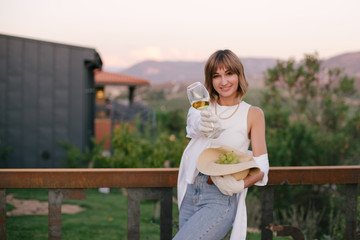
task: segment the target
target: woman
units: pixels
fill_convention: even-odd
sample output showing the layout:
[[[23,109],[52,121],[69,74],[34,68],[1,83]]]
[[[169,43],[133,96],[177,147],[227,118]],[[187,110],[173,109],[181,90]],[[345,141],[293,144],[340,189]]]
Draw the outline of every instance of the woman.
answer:
[[[188,114],[187,125],[187,135],[191,140],[185,150],[182,157],[179,172],[178,183],[179,231],[173,239],[177,240],[192,239],[218,240],[224,237],[233,225],[231,239],[246,239],[246,232],[247,222],[245,200],[247,188],[255,184],[261,186],[266,185],[269,166],[265,138],[265,125],[264,114],[260,108],[251,106],[242,100],[247,91],[248,84],[244,72],[243,66],[239,58],[231,50],[219,50],[212,54],[205,65],[205,86],[210,94],[210,107],[206,110],[200,111],[191,107]],[[238,181],[233,178],[210,177],[200,173],[196,168],[196,162],[200,154],[205,148],[227,146],[247,153],[251,141],[253,157],[261,171],[257,174]],[[218,134],[212,135],[211,133],[221,128],[226,130]]]

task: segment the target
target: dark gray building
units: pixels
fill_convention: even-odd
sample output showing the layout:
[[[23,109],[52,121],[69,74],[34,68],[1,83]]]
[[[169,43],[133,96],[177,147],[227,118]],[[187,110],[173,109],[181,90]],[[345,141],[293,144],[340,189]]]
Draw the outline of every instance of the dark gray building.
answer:
[[[52,168],[63,167],[60,160],[66,160],[65,151],[56,142],[61,141],[68,141],[83,151],[90,145],[90,139],[94,134],[94,68],[101,69],[102,61],[95,49],[62,44],[4,35],[0,35],[0,155],[0,168]]]

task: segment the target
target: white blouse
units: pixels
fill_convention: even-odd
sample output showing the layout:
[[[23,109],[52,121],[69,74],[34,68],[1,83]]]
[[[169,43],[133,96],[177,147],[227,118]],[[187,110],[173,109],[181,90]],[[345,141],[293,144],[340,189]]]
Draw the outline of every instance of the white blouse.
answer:
[[[179,210],[186,191],[186,189],[188,184],[193,184],[195,178],[199,173],[196,168],[196,164],[198,157],[203,150],[210,147],[214,148],[216,147],[227,146],[252,155],[252,152],[248,150],[250,144],[250,140],[247,135],[247,117],[250,105],[242,100],[238,109],[236,111],[237,105],[233,106],[226,106],[216,105],[218,115],[222,118],[227,118],[223,120],[221,118],[220,121],[221,127],[226,130],[216,139],[210,139],[205,137],[199,132],[198,127],[200,116],[200,111],[192,107],[189,110],[187,120],[187,125],[186,129],[187,133],[187,137],[191,139],[183,154],[180,165],[178,179],[178,204]],[[237,212],[236,215],[231,236],[231,239],[241,240],[246,239],[247,217],[245,201],[247,190],[246,188],[244,191],[237,196],[238,202]],[[267,154],[254,158],[260,168],[265,174],[263,179],[255,184],[256,185],[261,186],[266,185],[269,166]],[[215,105],[211,102],[210,107],[213,114],[215,114]],[[234,115],[228,118],[236,110]]]

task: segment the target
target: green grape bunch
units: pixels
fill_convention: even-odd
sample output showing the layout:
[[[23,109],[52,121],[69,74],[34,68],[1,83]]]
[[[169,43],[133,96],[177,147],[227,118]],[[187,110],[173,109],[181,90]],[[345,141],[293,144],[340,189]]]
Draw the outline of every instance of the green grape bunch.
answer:
[[[239,163],[239,160],[237,156],[231,151],[232,152],[227,152],[223,154],[222,154],[219,156],[217,161],[216,162],[216,163],[221,164],[235,164]]]

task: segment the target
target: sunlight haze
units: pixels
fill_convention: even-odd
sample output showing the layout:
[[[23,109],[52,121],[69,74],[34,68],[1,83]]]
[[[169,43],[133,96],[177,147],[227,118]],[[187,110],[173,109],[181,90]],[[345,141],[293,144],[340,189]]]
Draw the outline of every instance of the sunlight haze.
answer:
[[[360,23],[360,1],[356,0],[334,1],[314,0],[290,1],[281,0],[269,1],[227,1],[192,0],[172,1],[158,0],[148,1],[142,0],[126,1],[108,0],[100,1],[68,0],[58,1],[36,0],[29,1],[11,0],[0,0],[0,33],[10,35],[94,48],[99,52],[105,66],[125,68],[144,60],[193,61],[204,61],[213,52],[218,49],[229,48],[241,57],[269,57],[286,59],[292,57],[299,59],[305,54],[317,52],[322,59],[344,53],[359,51],[360,35],[359,27]]]

